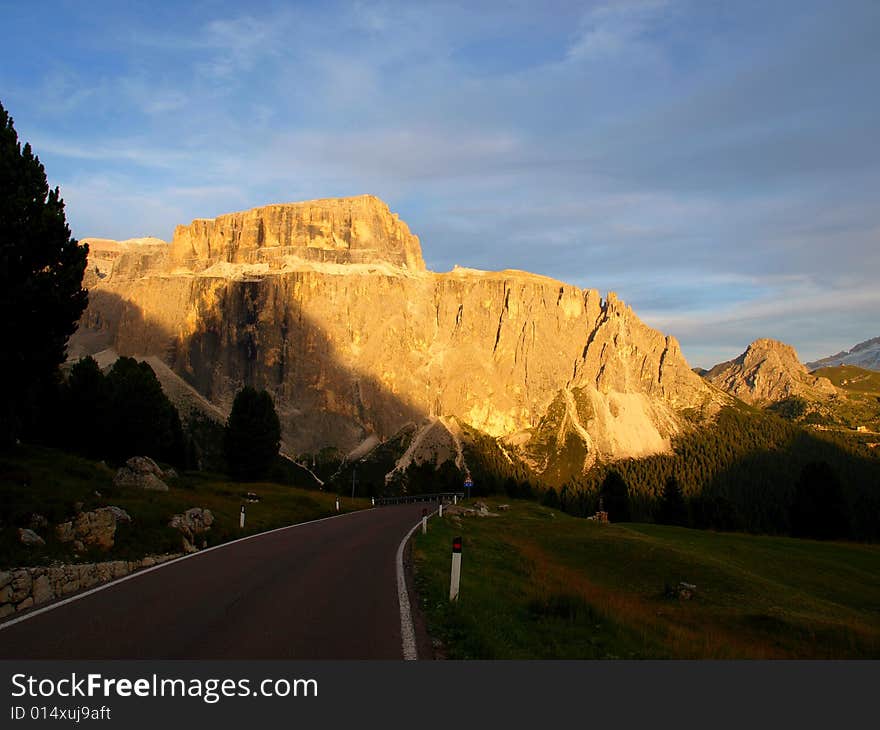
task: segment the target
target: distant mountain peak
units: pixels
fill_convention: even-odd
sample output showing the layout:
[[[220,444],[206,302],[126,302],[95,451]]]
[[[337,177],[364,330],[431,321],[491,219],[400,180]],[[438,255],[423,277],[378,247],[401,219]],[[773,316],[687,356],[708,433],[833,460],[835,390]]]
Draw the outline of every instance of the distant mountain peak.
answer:
[[[811,400],[821,399],[835,394],[835,387],[825,378],[812,376],[800,361],[796,351],[791,345],[772,339],[762,338],[752,342],[742,354],[733,360],[713,366],[703,377],[716,386],[748,403],[756,405],[768,405],[793,396],[804,397]]]
[[[853,365],[867,369],[880,371],[880,337],[875,337],[862,342],[854,346],[848,351],[842,351],[830,356],[808,363],[807,367],[812,371],[823,367],[830,367],[840,365]]]

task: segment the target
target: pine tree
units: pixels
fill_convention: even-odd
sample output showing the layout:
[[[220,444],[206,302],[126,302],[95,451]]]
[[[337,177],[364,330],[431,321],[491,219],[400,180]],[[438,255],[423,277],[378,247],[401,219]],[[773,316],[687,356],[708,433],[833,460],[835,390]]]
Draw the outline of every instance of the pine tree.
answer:
[[[112,459],[123,460],[133,456],[145,456],[179,465],[185,464],[185,450],[182,428],[178,412],[165,394],[152,368],[145,362],[140,362],[128,357],[120,357],[114,364],[106,377],[108,395],[107,416],[107,450]]]
[[[608,519],[612,522],[623,522],[631,520],[629,486],[617,470],[610,470],[607,474],[600,488],[600,495],[602,499],[604,510],[608,512]]]
[[[0,324],[0,380],[6,390],[0,401],[0,444],[9,444],[22,433],[23,428],[35,421],[40,402],[45,402],[45,393],[59,382],[59,367],[66,357],[66,345],[87,303],[87,293],[81,286],[88,251],[73,239],[66,222],[63,203],[58,188],[49,190],[45,169],[28,144],[21,146],[11,118],[0,103],[0,311],[4,312]]]
[[[666,480],[660,505],[657,520],[662,524],[685,526],[688,521],[688,515],[681,488],[678,481],[673,474]]]
[[[81,359],[72,367],[66,382],[61,390],[63,431],[56,439],[59,443],[87,456],[101,458],[107,456],[106,447],[108,436],[113,435],[108,433],[109,401],[109,392],[106,378],[94,358],[90,356]]]
[[[236,478],[242,480],[254,480],[265,478],[269,473],[279,452],[281,431],[278,417],[270,394],[264,390],[259,392],[251,387],[245,387],[236,395],[227,424],[224,441],[225,452],[230,473]]]
[[[560,505],[559,496],[556,490],[552,487],[547,489],[542,498],[541,503],[545,506],[553,508],[559,508]]]

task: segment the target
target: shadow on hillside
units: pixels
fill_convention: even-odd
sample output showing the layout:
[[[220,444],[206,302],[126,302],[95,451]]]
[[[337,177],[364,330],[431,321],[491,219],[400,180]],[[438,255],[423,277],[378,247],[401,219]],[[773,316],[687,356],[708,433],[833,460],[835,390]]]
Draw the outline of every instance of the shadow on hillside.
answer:
[[[90,291],[90,303],[71,342],[71,351],[78,355],[93,354],[108,347],[125,356],[157,356],[207,400],[227,412],[235,395],[244,385],[266,390],[274,397],[282,424],[285,442],[295,453],[314,452],[333,443],[345,452],[375,434],[384,442],[408,423],[420,421],[428,414],[390,391],[374,377],[341,361],[334,343],[289,293],[282,282],[268,278],[258,281],[225,281],[211,291],[215,305],[206,309],[191,301],[191,311],[175,315],[178,322],[186,324],[189,333],[174,332],[133,302],[101,288]]]
[[[701,495],[711,507],[713,501],[737,513],[719,517],[730,519],[730,527],[768,534],[789,534],[791,529],[789,509],[794,497],[794,490],[803,469],[812,462],[826,462],[841,481],[850,517],[850,536],[856,539],[876,540],[880,534],[880,460],[855,453],[843,444],[799,430],[776,450],[760,449],[741,455],[712,479],[704,488]]]

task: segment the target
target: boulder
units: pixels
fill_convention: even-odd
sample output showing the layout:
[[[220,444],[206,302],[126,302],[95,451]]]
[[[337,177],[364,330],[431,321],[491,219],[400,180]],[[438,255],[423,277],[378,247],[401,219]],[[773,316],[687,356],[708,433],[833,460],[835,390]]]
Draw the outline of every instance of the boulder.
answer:
[[[66,543],[76,540],[72,521],[66,521],[55,526],[55,535],[59,542]]]
[[[61,523],[55,527],[55,533],[58,540],[63,543],[72,542],[75,550],[81,551],[88,547],[97,547],[103,550],[109,550],[114,544],[117,524],[122,523],[127,524],[131,522],[131,518],[125,510],[115,506],[109,506],[86,512],[81,512],[71,521]]]
[[[105,508],[110,511],[114,516],[118,524],[119,523],[130,524],[132,520],[131,516],[123,509],[117,506],[109,506]]]
[[[207,547],[206,535],[214,521],[213,515],[209,509],[194,507],[181,514],[174,515],[169,523],[169,527],[176,529],[181,533],[183,550],[188,554]]]
[[[171,474],[167,475],[150,457],[133,457],[127,460],[126,464],[117,471],[113,481],[116,487],[131,487],[155,491],[168,491],[169,487],[162,479],[177,475],[170,469]]]
[[[23,544],[32,547],[41,546],[45,546],[45,540],[30,528],[19,528],[18,533],[19,541]]]
[[[117,522],[116,517],[111,508],[104,507],[90,512],[80,512],[74,521],[74,531],[77,539],[81,541],[86,547],[93,546],[103,550],[109,550],[114,544]]]
[[[476,502],[473,508],[459,505],[452,505],[448,507],[444,507],[444,514],[456,519],[462,516],[471,517],[475,516],[480,517],[497,517],[498,513],[489,511],[488,506],[482,502]]]

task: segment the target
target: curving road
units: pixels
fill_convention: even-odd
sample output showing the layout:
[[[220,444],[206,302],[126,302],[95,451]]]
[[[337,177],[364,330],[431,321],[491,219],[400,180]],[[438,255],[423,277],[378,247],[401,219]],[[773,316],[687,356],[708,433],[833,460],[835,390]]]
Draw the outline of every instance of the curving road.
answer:
[[[395,556],[401,540],[420,519],[424,503],[367,510],[260,535],[164,565],[15,624],[0,627],[0,659],[402,659],[402,643]]]

